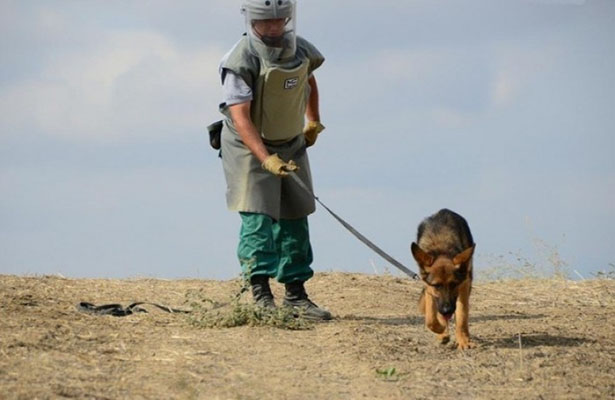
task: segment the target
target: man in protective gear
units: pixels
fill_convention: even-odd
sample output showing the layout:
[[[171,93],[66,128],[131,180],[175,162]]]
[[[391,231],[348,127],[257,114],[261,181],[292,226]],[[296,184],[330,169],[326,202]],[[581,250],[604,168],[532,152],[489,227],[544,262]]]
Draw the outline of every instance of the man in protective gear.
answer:
[[[307,216],[315,211],[314,198],[286,175],[294,172],[308,187],[312,188],[310,169],[306,147],[314,144],[318,135],[324,128],[320,121],[317,83],[313,73],[324,61],[323,56],[310,42],[296,35],[296,0],[246,0],[242,7],[246,25],[246,33],[223,58],[219,69],[223,86],[224,98],[219,110],[226,116],[223,124],[221,138],[221,154],[227,186],[227,205],[230,210],[240,212],[241,225],[238,255],[243,274],[250,282],[255,302],[260,306],[274,308],[275,304],[268,280],[273,277],[286,286],[284,305],[298,309],[307,318],[326,320],[331,319],[331,313],[315,305],[308,297],[303,284],[315,274],[310,266],[313,260]]]

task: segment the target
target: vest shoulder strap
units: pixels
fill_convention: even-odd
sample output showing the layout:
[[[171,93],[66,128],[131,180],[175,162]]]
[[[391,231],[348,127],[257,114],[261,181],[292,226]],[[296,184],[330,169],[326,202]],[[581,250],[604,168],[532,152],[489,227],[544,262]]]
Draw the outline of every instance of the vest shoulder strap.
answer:
[[[222,66],[222,70],[227,69],[232,71],[243,79],[249,87],[253,88],[260,73],[260,61],[258,57],[251,52],[247,36],[244,36],[235,46]]]

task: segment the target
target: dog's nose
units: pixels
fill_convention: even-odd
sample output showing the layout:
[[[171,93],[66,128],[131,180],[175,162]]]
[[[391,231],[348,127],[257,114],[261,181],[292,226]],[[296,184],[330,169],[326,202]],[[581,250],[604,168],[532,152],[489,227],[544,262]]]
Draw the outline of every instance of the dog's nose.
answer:
[[[455,311],[455,304],[443,304],[439,311],[442,315],[449,315],[454,313]]]

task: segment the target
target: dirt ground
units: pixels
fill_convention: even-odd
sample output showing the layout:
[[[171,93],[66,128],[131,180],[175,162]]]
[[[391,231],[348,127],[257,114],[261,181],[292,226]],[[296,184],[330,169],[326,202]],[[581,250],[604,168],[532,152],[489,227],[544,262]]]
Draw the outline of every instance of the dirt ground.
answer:
[[[189,315],[167,313],[146,305],[148,312],[122,317],[88,315],[77,311],[75,305],[82,300],[97,304],[150,301],[178,307],[189,307],[187,294],[199,290],[213,300],[226,302],[238,291],[239,280],[223,281],[134,279],[126,280],[68,279],[60,277],[25,277],[0,275],[0,399],[46,399],[50,398],[113,399],[429,399],[438,398],[475,399],[615,399],[615,330],[612,323],[615,310],[615,279],[572,281],[560,279],[495,281],[475,284],[471,299],[470,333],[479,347],[465,352],[436,344],[434,335],[426,330],[416,307],[422,284],[388,275],[321,273],[307,284],[312,299],[331,310],[336,318],[329,323],[318,323],[306,330],[288,330],[272,327],[199,328],[190,323]],[[283,289],[276,283],[273,291],[279,299]]]

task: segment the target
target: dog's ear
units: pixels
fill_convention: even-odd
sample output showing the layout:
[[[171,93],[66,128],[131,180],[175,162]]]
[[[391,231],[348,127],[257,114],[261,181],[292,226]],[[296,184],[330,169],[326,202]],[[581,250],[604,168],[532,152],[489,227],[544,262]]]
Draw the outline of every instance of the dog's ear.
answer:
[[[411,251],[415,260],[416,260],[420,268],[428,267],[432,265],[434,261],[434,257],[423,251],[414,241],[411,245]]]
[[[473,245],[456,255],[452,260],[455,265],[459,265],[464,264],[472,257],[475,247],[475,244],[473,244]]]

